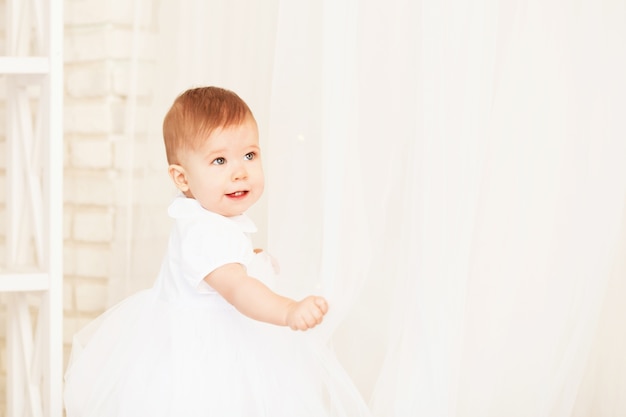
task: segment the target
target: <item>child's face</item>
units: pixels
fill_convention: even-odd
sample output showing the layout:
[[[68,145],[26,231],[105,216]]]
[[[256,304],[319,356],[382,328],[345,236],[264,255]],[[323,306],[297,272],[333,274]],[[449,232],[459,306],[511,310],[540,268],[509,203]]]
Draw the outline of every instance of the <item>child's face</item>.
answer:
[[[170,165],[170,174],[179,189],[188,197],[194,198],[207,210],[226,216],[233,216],[241,214],[253,205],[260,197],[264,189],[264,176],[261,161],[257,126],[253,120],[248,119],[243,124],[215,130],[207,140],[197,150],[185,152],[181,161],[181,165]]]

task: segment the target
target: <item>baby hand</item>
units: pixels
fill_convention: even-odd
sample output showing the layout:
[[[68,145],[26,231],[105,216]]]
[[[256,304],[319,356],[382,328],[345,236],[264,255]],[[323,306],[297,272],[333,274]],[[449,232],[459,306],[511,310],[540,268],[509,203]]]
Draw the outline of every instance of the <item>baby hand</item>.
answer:
[[[326,301],[323,297],[315,296],[309,296],[300,301],[292,303],[289,307],[287,314],[287,325],[293,330],[305,330],[310,329],[321,323],[328,310],[328,305]]]

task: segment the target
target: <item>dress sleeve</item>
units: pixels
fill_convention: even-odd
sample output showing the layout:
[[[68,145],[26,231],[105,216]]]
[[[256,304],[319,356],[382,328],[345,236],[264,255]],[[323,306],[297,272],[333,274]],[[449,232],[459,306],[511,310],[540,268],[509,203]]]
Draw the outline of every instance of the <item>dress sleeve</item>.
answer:
[[[234,223],[227,219],[210,219],[211,221],[193,222],[188,225],[181,243],[181,251],[183,272],[187,281],[195,288],[200,289],[209,287],[203,283],[203,279],[214,270],[224,265],[232,263],[239,263],[245,266],[252,260],[253,253],[252,245],[248,236]]]

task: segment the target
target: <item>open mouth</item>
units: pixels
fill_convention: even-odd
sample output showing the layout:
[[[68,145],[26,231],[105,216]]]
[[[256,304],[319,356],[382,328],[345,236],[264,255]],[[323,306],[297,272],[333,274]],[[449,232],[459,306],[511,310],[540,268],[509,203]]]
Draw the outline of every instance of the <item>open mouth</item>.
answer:
[[[248,191],[238,191],[228,194],[226,194],[227,197],[232,198],[239,198],[243,197],[247,195]]]

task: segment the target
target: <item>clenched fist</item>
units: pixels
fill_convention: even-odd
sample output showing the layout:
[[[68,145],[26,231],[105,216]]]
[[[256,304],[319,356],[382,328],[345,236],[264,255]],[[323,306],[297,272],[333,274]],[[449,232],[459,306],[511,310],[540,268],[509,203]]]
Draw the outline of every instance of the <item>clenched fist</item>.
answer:
[[[288,326],[293,330],[300,330],[305,331],[314,327],[321,323],[325,314],[327,313],[328,309],[327,301],[323,297],[317,296],[309,296],[298,302],[293,302],[288,308],[286,319],[287,326]]]

